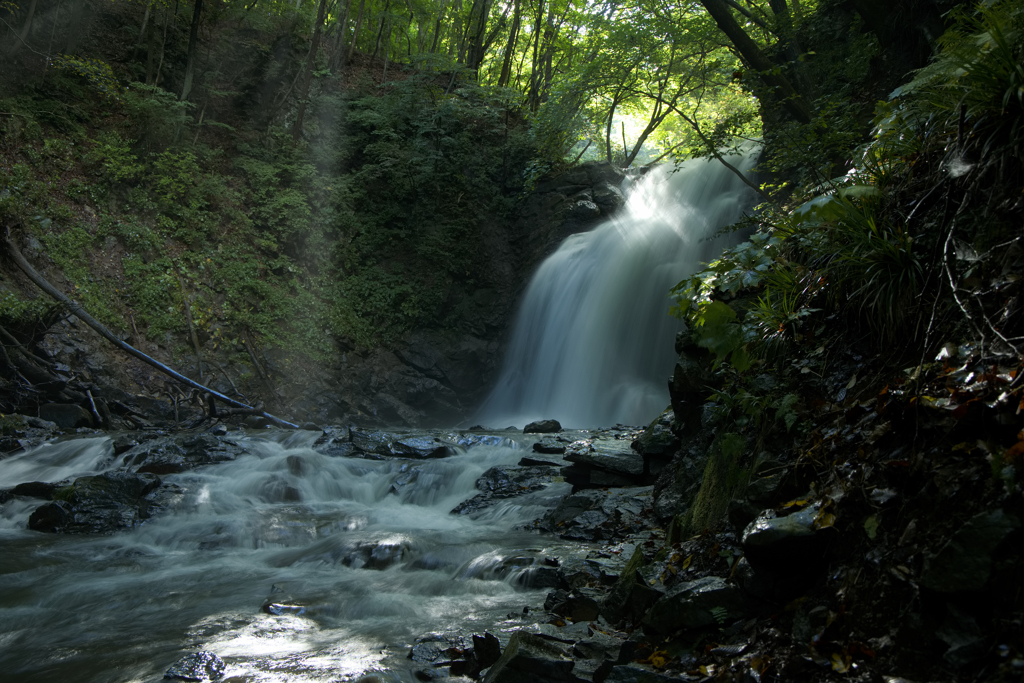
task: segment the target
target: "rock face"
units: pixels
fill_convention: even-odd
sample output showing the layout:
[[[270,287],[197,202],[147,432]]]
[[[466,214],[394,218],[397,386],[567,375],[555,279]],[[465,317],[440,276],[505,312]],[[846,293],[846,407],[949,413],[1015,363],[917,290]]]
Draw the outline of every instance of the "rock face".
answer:
[[[743,617],[747,611],[739,590],[719,577],[709,576],[695,581],[682,583],[673,587],[654,603],[644,618],[644,626],[655,632],[666,634],[681,630],[694,630],[716,625],[724,625]]]
[[[232,441],[219,438],[211,434],[200,433],[160,437],[133,446],[121,454],[119,463],[137,473],[149,473],[161,475],[181,472],[205,465],[234,460],[247,451],[244,447]]]
[[[923,586],[941,593],[977,591],[983,588],[991,575],[994,551],[1013,531],[1020,528],[1020,520],[999,508],[976,515],[967,521],[929,561],[921,580]]]
[[[567,446],[563,458],[573,464],[561,470],[563,475],[573,486],[575,490],[590,488],[599,488],[644,485],[653,481],[643,456],[632,448],[630,441],[612,438],[596,437],[574,441]]]
[[[462,451],[464,447],[448,439],[420,435],[400,434],[389,432],[364,430],[353,427],[329,427],[314,444],[313,449],[328,456],[347,457],[358,457],[370,459],[402,458],[409,459],[428,459],[448,457]],[[501,437],[495,437],[500,443]]]
[[[470,514],[489,507],[497,500],[521,495],[544,488],[552,479],[552,468],[543,466],[533,467],[511,466],[502,466],[489,469],[476,481],[476,487],[481,493],[461,503],[452,510],[453,514]]]
[[[43,420],[55,423],[61,429],[72,429],[82,427],[94,427],[92,415],[80,406],[73,404],[58,404],[52,403],[39,406],[39,417]]]
[[[594,490],[581,491],[567,497],[540,521],[541,529],[559,534],[563,538],[573,540],[598,540],[626,532],[640,524],[640,515],[644,508],[651,503],[652,487],[631,488],[613,489],[607,492]]]
[[[149,517],[151,502],[145,497],[160,485],[160,479],[152,474],[139,474],[128,472],[109,472],[104,474],[78,478],[69,486],[55,492],[55,501],[37,508],[29,518],[29,528],[37,531],[73,533],[109,533],[134,527]]]

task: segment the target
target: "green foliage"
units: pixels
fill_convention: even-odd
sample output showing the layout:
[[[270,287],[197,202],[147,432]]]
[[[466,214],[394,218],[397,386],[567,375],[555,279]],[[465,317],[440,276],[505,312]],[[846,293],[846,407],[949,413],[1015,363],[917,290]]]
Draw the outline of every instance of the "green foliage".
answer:
[[[160,88],[135,82],[130,84],[123,94],[123,107],[130,127],[127,134],[141,150],[151,152],[162,150],[176,142],[183,130],[193,119],[189,112],[192,106],[187,102],[182,102],[172,93]]]
[[[13,291],[0,291],[0,322],[17,325],[23,322],[28,322],[41,319],[50,311],[51,307],[48,301],[40,298],[29,299],[23,298]]]
[[[54,68],[72,73],[85,78],[92,88],[107,98],[116,101],[121,98],[122,90],[110,66],[101,60],[90,58],[84,58],[68,55],[59,55],[51,61]]]
[[[960,127],[960,118],[970,123],[970,135],[982,155],[987,155],[995,145],[1007,144],[1018,149],[1021,142],[1021,123],[1024,112],[1024,12],[1019,3],[1005,1],[981,4],[977,8],[957,10],[955,26],[939,39],[942,50],[937,59],[916,74],[915,79],[894,92],[893,96],[918,100],[919,106],[948,117],[946,125],[951,128]]]
[[[124,138],[118,133],[114,131],[104,131],[95,139],[94,146],[85,154],[85,160],[97,169],[103,181],[108,184],[132,181],[140,175],[145,168],[131,148],[131,141]]]

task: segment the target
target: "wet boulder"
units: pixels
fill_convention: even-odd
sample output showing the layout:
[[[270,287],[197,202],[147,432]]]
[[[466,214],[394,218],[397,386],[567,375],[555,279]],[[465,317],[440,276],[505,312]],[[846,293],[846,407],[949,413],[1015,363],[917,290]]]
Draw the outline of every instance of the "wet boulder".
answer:
[[[150,502],[145,498],[160,485],[160,479],[154,475],[125,472],[109,472],[98,475],[78,478],[70,485],[54,492],[55,501],[36,509],[29,518],[28,528],[38,531],[64,533],[109,533],[137,526],[150,516]]]
[[[9,492],[13,495],[43,499],[47,500],[52,499],[55,493],[60,487],[59,483],[45,482],[24,482],[13,487]]]
[[[595,599],[576,590],[569,591],[563,590],[557,590],[548,594],[544,606],[545,610],[573,622],[593,621],[597,619],[600,611],[600,605]]]
[[[563,647],[536,634],[518,630],[512,636],[500,658],[487,672],[483,679],[484,683],[548,683],[578,680],[572,673],[575,662]]]
[[[339,435],[324,435],[313,448],[326,454],[373,459],[392,458],[426,459],[442,458],[457,454],[460,448],[457,444],[432,436],[403,435],[380,431],[365,431],[354,428],[349,428],[349,446],[345,446]]]
[[[645,667],[636,663],[627,663],[612,667],[608,671],[603,683],[677,683],[681,680],[679,676]]]
[[[342,558],[342,564],[356,568],[382,570],[402,561],[410,551],[408,543],[401,541],[382,541],[378,542],[361,543],[356,546]]]
[[[562,430],[560,423],[556,420],[552,419],[530,422],[523,428],[523,433],[556,433]]]
[[[222,659],[212,652],[206,650],[184,656],[170,667],[164,675],[164,679],[174,679],[188,681],[204,682],[217,680],[223,677],[226,666]]]
[[[399,457],[425,459],[450,457],[459,451],[451,444],[436,437],[406,437],[391,443],[390,449],[392,454]]]
[[[143,442],[125,451],[121,457],[121,463],[130,470],[139,473],[148,473],[162,475],[187,471],[201,466],[234,460],[249,451],[243,446],[228,439],[219,438],[209,433],[200,433],[161,437]]]
[[[745,616],[747,611],[740,591],[719,577],[709,576],[690,582],[683,582],[673,587],[654,603],[643,620],[646,628],[657,633],[666,634],[681,630],[694,630],[729,623]]]
[[[742,546],[753,567],[770,569],[777,573],[783,572],[798,571],[821,560],[826,546],[827,536],[816,528],[815,521],[820,510],[819,506],[815,505],[779,518],[772,510],[765,510],[746,527],[742,536]]]
[[[637,529],[642,525],[640,514],[651,501],[652,487],[636,487],[604,490],[588,489],[570,495],[540,520],[539,527],[544,530],[553,532],[568,540],[593,540],[610,539]]]
[[[616,624],[624,621],[635,623],[639,621],[651,606],[663,595],[662,591],[650,586],[640,572],[644,561],[642,552],[638,546],[629,561],[623,569],[612,588],[606,596],[601,607],[601,612],[610,623]]]
[[[652,476],[657,476],[665,467],[679,449],[681,444],[680,440],[673,430],[674,422],[674,415],[671,407],[652,422],[637,439],[632,442],[631,446],[643,459],[646,473]]]
[[[498,500],[517,496],[542,489],[550,483],[554,474],[550,467],[540,466],[525,467],[521,466],[498,466],[487,470],[476,482],[476,487],[481,493],[461,503],[452,510],[452,514],[470,514],[491,506]]]
[[[602,180],[593,186],[592,195],[593,200],[605,213],[609,213],[622,206],[625,202],[625,198],[621,189],[616,185],[606,180]]]
[[[599,488],[637,486],[649,483],[650,479],[643,456],[632,449],[629,440],[610,438],[594,437],[574,441],[568,445],[563,458],[573,464],[562,469],[563,476],[572,485],[574,491],[590,488]]]
[[[566,450],[566,445],[550,438],[546,438],[533,444],[532,448],[534,452],[544,454],[564,454]]]
[[[362,454],[359,447],[353,443],[349,427],[336,427],[330,426],[324,429],[323,433],[315,442],[312,447],[316,451],[324,455],[332,457],[354,457]]]
[[[501,655],[501,648],[500,641],[491,633],[485,632],[482,636],[478,635],[472,635],[473,650],[476,658],[482,668],[488,668],[499,660]]]

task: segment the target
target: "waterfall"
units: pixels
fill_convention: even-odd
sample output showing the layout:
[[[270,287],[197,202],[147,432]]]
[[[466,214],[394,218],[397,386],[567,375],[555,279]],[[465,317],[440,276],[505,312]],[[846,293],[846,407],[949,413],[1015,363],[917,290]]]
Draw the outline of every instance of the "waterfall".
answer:
[[[523,425],[531,420],[553,418],[570,428],[588,428],[616,424],[646,424],[668,406],[667,380],[674,362],[673,339],[682,324],[669,316],[668,290],[735,241],[732,235],[715,236],[719,229],[736,221],[753,201],[751,189],[718,161],[692,160],[676,168],[657,167],[635,185],[622,212],[589,232],[570,236],[538,269],[525,291],[498,382],[474,419],[492,426]],[[754,155],[732,161],[745,172],[754,165]]]

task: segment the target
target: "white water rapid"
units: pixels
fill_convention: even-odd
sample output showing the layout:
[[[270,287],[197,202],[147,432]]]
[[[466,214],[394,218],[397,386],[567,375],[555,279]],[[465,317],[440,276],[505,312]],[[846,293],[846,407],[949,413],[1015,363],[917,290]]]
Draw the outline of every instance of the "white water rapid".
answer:
[[[77,536],[29,531],[27,517],[43,500],[13,497],[0,507],[0,680],[22,683],[118,683],[159,681],[169,666],[187,653],[208,649],[227,661],[226,680],[260,682],[348,681],[368,671],[380,671],[375,681],[415,681],[408,645],[428,633],[457,629],[465,633],[492,629],[525,605],[537,605],[549,589],[522,586],[524,572],[547,551],[565,558],[583,546],[513,530],[516,524],[534,519],[568,493],[568,484],[556,483],[541,491],[502,501],[476,515],[451,514],[452,507],[475,494],[474,481],[491,466],[515,464],[527,451],[509,439],[450,437],[462,442],[462,453],[439,460],[369,460],[326,456],[309,448],[318,432],[230,435],[250,451],[236,460],[163,477],[169,510],[133,529],[108,536]],[[0,461],[0,490],[21,483],[105,471],[115,462],[109,438],[60,441]],[[273,614],[260,609],[269,602],[293,606]]]
[[[522,425],[534,420],[552,418],[571,428],[591,428],[617,424],[646,424],[668,406],[667,380],[674,362],[673,339],[681,324],[669,316],[668,290],[736,240],[733,235],[715,236],[719,229],[736,221],[753,202],[752,190],[718,161],[685,162],[676,172],[666,166],[656,167],[634,186],[622,213],[591,231],[571,236],[538,269],[524,294],[499,380],[473,420],[488,426]],[[731,161],[745,172],[753,166],[753,156]]]

